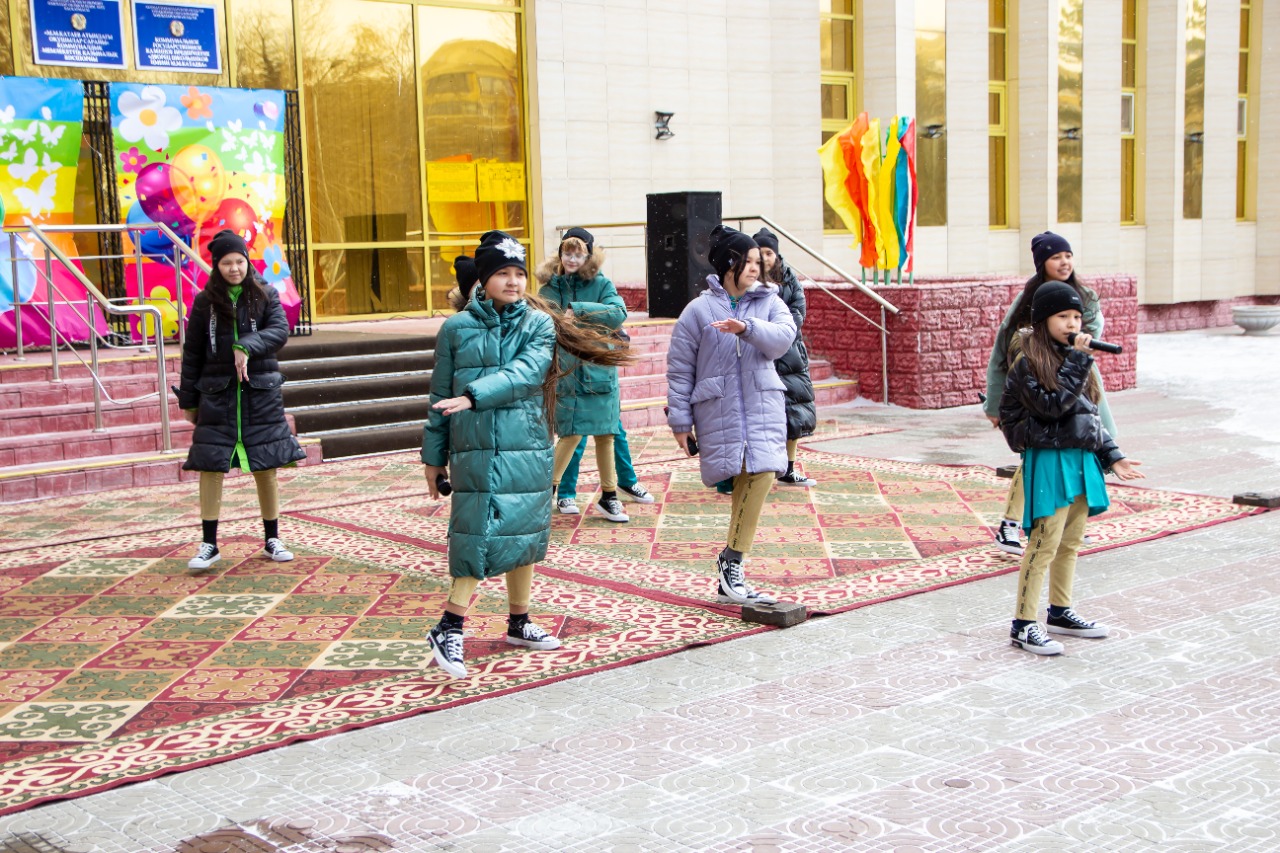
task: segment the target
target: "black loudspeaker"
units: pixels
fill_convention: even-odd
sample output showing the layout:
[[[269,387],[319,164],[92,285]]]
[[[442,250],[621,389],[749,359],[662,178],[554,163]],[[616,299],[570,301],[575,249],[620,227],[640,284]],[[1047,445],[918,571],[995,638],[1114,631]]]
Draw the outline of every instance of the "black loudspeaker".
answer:
[[[647,230],[646,235],[648,312],[651,317],[677,318],[691,299],[706,288],[706,277],[714,272],[708,259],[710,231],[721,222],[722,211],[720,192],[690,192],[647,194]]]

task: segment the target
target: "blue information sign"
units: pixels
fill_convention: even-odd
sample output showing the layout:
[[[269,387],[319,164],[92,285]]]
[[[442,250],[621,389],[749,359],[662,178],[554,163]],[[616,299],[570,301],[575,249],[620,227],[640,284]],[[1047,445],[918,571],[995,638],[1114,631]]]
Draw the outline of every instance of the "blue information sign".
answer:
[[[220,74],[221,70],[220,50],[215,9],[211,6],[135,0],[133,5],[136,48],[138,69]]]
[[[123,19],[122,0],[30,0],[34,58],[36,64],[108,68],[126,68],[123,50]]]

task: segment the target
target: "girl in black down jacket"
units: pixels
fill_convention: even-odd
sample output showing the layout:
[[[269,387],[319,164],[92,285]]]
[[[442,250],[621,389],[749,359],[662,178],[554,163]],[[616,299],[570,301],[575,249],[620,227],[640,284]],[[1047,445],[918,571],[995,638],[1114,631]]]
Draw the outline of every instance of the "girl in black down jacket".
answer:
[[[794,272],[779,254],[779,240],[768,228],[763,228],[752,237],[760,248],[765,279],[779,286],[779,295],[789,309],[796,326],[796,337],[787,353],[775,362],[777,373],[785,385],[788,471],[777,478],[778,484],[809,487],[817,485],[816,481],[795,469],[799,439],[812,435],[816,427],[815,393],[809,371],[809,359],[802,335],[802,328],[807,312],[807,303],[803,288]]]
[[[278,538],[279,503],[276,470],[306,457],[286,421],[276,352],[287,342],[289,329],[277,292],[260,281],[250,265],[246,241],[232,231],[223,230],[209,242],[214,269],[203,290],[193,300],[183,352],[180,387],[175,389],[186,419],[196,425],[185,469],[202,472],[199,485],[203,538],[198,554],[187,563],[190,569],[205,570],[218,561],[217,534],[224,475],[233,465],[254,476],[263,519],[265,555],[278,562],[294,559]]]
[[[1089,351],[1090,335],[1081,331],[1083,304],[1076,290],[1063,282],[1046,282],[1037,289],[1032,299],[1032,330],[1015,338],[1015,349],[1022,350],[1008,372],[1000,407],[1000,426],[1012,450],[1023,454],[1024,514],[1022,525],[1029,534],[1020,570],[1015,614],[1010,633],[1013,645],[1038,655],[1056,655],[1065,650],[1061,642],[1049,638],[1036,620],[1043,578],[1047,571],[1050,581],[1047,633],[1088,638],[1107,637],[1108,627],[1079,617],[1071,607],[1074,571],[1087,517],[1103,512],[1110,506],[1103,474],[1107,468],[1123,481],[1142,478],[1137,461],[1127,460],[1101,423],[1097,404],[1102,392]]]

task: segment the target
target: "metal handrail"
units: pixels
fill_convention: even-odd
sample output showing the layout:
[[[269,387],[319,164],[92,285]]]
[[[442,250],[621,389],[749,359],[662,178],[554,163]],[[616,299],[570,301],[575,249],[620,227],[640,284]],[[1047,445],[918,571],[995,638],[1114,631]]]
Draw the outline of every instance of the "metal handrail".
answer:
[[[745,221],[761,221],[819,263],[878,304],[880,308],[880,322],[878,323],[845,301],[823,283],[805,275],[805,279],[811,282],[838,303],[865,321],[880,332],[882,364],[882,401],[888,406],[888,376],[887,337],[890,333],[887,327],[886,311],[896,315],[900,313],[900,309],[851,276],[829,259],[766,216],[760,215],[744,216],[722,216],[721,221],[736,221],[740,224]],[[647,221],[626,221],[618,222],[581,224],[575,227],[593,229],[645,227],[647,243]],[[554,229],[561,234],[575,226],[557,225]]]
[[[97,374],[97,335],[92,322],[94,305],[106,314],[132,316],[136,315],[144,318],[150,316],[155,324],[158,392],[163,451],[168,453],[173,451],[168,406],[166,397],[167,375],[162,328],[163,316],[158,308],[151,305],[117,306],[103,294],[88,278],[45,234],[41,227],[28,219],[25,223],[29,232],[46,248],[45,263],[46,280],[52,284],[52,257],[62,264],[86,291],[89,316],[91,359],[90,370],[94,379],[95,415],[95,429],[101,429],[101,384]],[[54,381],[60,381],[57,340],[61,336],[57,329],[52,286],[47,289],[49,306],[46,319],[50,326],[51,354]],[[94,230],[94,226],[79,226],[83,230]],[[117,226],[95,226],[106,230]],[[61,228],[77,228],[77,226],[61,226]],[[78,359],[79,354],[72,350]]]

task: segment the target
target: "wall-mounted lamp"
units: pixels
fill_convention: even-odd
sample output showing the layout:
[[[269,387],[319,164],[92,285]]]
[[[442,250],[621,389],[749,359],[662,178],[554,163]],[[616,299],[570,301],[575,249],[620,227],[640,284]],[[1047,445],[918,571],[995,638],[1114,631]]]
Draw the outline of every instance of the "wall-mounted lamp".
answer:
[[[1204,140],[1204,135],[1203,131],[1196,131],[1186,134],[1186,141],[1195,144],[1203,144]]]
[[[1064,129],[1060,133],[1060,139],[1064,140],[1077,141],[1081,139],[1081,127],[1069,127]]]
[[[674,114],[670,112],[655,111],[655,121],[654,125],[656,133],[655,140],[663,140],[672,138],[675,134],[669,127],[669,123]]]
[[[929,124],[924,126],[924,137],[927,139],[936,139],[941,137],[945,131],[945,126],[941,124]]]

